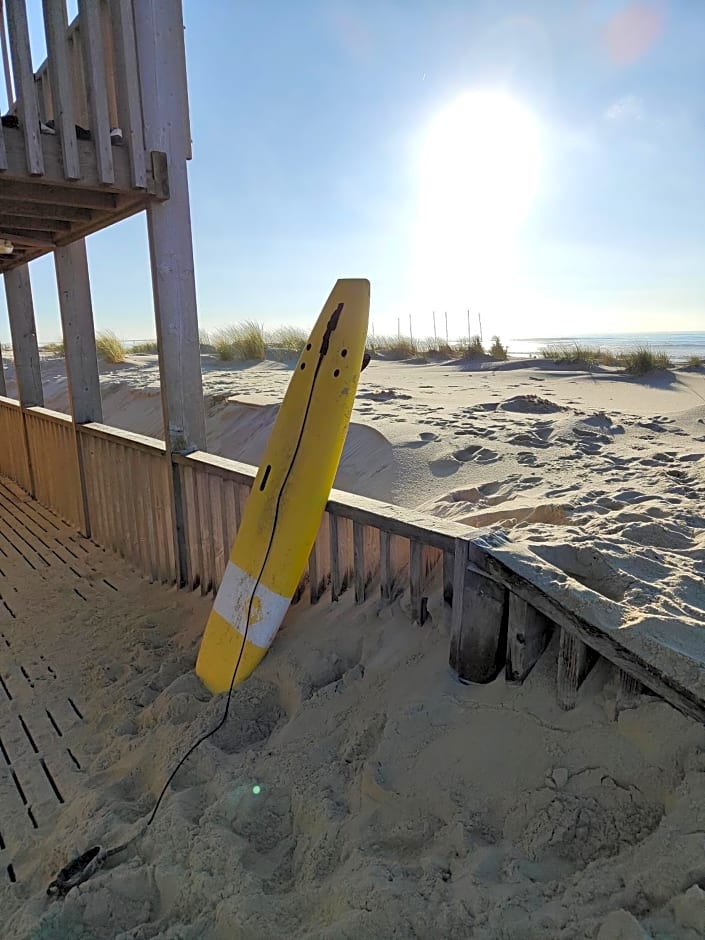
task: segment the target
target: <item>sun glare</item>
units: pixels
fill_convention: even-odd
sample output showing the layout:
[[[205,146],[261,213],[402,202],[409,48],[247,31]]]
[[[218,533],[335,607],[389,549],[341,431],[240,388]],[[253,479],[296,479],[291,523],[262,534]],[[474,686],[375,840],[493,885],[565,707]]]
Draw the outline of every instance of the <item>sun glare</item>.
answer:
[[[426,130],[421,149],[417,276],[422,277],[429,302],[470,303],[490,287],[490,282],[506,274],[517,229],[526,216],[537,187],[540,161],[539,127],[536,118],[518,101],[500,91],[477,91],[466,92],[439,113]]]

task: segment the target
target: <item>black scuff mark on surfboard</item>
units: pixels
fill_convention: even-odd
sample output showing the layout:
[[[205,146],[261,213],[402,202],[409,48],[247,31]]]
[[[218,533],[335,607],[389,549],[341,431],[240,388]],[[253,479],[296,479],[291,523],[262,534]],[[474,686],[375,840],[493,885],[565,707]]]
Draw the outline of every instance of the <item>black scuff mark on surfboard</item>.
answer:
[[[319,357],[324,357],[328,353],[330,346],[330,342],[332,334],[337,327],[344,308],[344,303],[340,302],[332,314],[325,329],[319,353]]]

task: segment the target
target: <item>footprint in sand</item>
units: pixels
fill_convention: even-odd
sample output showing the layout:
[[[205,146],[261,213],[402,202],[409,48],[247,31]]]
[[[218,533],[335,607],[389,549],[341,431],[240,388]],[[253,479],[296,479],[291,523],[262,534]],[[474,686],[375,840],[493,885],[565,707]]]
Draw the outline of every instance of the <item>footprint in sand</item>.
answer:
[[[499,460],[499,455],[494,451],[475,445],[471,445],[467,447],[454,452],[452,455],[455,459],[461,462],[475,461],[479,463],[490,463]]]
[[[533,453],[529,452],[520,452],[517,456],[517,462],[523,465],[531,466],[535,466],[538,462],[537,456]]]
[[[549,442],[544,438],[548,435],[533,431],[526,431],[509,438],[508,443],[518,445],[529,446],[539,448],[545,448],[549,447]]]

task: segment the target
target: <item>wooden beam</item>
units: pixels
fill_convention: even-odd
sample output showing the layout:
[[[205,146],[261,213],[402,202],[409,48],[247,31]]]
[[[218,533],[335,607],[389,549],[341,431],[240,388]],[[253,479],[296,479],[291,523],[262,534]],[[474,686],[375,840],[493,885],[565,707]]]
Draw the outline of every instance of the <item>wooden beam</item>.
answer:
[[[56,205],[49,203],[26,203],[19,207],[15,201],[0,197],[0,214],[20,214],[26,217],[30,216],[37,219],[75,221],[90,222],[93,217],[91,210],[77,207]]]
[[[468,565],[468,546],[466,541],[459,539],[456,548],[456,554],[451,625],[450,665],[462,681],[484,683],[492,681],[505,666],[508,604],[504,586],[480,575]]]
[[[100,176],[93,140],[77,140],[74,129],[73,137],[80,157],[81,178],[68,179],[64,172],[61,141],[57,135],[41,134],[44,162],[44,174],[40,177],[31,177],[41,193],[43,185],[65,186],[72,193],[92,188],[102,194],[108,192],[123,193],[131,197],[136,192],[132,186],[129,156],[125,147],[116,146],[112,148],[114,179],[112,184],[102,183]],[[24,182],[28,181],[23,134],[21,128],[4,128],[8,165],[2,180]],[[146,191],[151,194],[155,189],[150,159],[147,172]],[[161,199],[164,182],[160,180],[157,188]],[[3,182],[2,198],[7,198],[5,194],[5,182]],[[84,205],[78,201],[75,205]]]
[[[205,448],[206,439],[189,197],[184,140],[188,101],[185,92],[185,60],[183,50],[183,20],[180,0],[144,0],[134,6],[139,75],[142,98],[146,149],[167,153],[170,197],[166,202],[153,202],[147,208],[148,227],[164,416],[165,435],[170,451],[184,453]]]
[[[113,64],[117,97],[118,117],[123,136],[130,158],[132,185],[136,188],[146,188],[145,142],[142,119],[142,113],[132,0],[109,0],[111,12],[112,30],[114,54]]]
[[[593,650],[638,680],[646,687],[684,713],[705,724],[705,700],[671,673],[666,673],[660,663],[659,643],[655,641],[646,649],[642,643],[639,652],[625,645],[630,642],[628,632],[609,628],[586,619],[585,615],[570,609],[570,595],[564,591],[564,601],[552,597],[522,574],[510,568],[507,560],[493,556],[483,545],[471,544],[469,550],[472,563],[484,574],[503,584],[511,591],[524,599],[565,631],[570,632]]]
[[[68,207],[72,209],[79,208],[112,211],[118,207],[117,195],[112,192],[102,192],[63,183],[30,182],[19,179],[9,179],[6,175],[2,181],[1,197],[5,201],[17,201],[23,204],[23,212],[25,204],[52,205]]]
[[[100,4],[92,0],[78,0],[80,31],[80,42],[83,54],[85,81],[91,120],[91,129],[96,155],[97,174],[102,183],[110,184],[114,182],[113,149],[111,141],[102,26]]]
[[[0,172],[5,172],[8,168],[8,160],[4,137],[4,128],[0,123]]]
[[[71,411],[74,421],[78,424],[89,422],[102,422],[102,409],[90,285],[85,240],[81,240],[57,249],[55,253],[55,264],[63,333],[66,365]]]
[[[424,547],[423,543],[414,538],[410,542],[409,567],[410,601],[412,622],[422,625],[427,621],[427,606],[428,598],[424,593],[425,582],[424,561],[423,553]]]
[[[67,180],[81,180],[81,165],[75,129],[76,124],[67,35],[68,25],[65,0],[42,0],[47,50],[47,58],[54,109],[54,117],[60,140],[63,164],[64,175]]]
[[[0,396],[5,397],[7,396],[7,392],[5,376],[2,349],[0,346]]]
[[[567,630],[561,630],[558,658],[557,683],[557,695],[560,706],[565,710],[569,710],[575,707],[579,688],[597,659],[593,651],[574,634]]]
[[[0,229],[0,239],[10,240],[14,244],[44,249],[48,251],[54,249],[54,243],[51,232],[45,231],[32,232],[21,230],[15,230],[11,232],[7,232]]]
[[[0,227],[4,230],[10,231],[15,229],[28,231],[32,230],[53,232],[64,231],[69,231],[72,223],[65,221],[42,219],[31,216],[10,215],[0,211]]]
[[[38,345],[29,270],[26,264],[7,272],[4,276],[5,290],[12,342],[19,401],[23,408],[43,406],[44,402]]]
[[[5,0],[12,58],[14,79],[17,102],[17,109],[21,122],[25,148],[27,172],[31,175],[42,175],[44,171],[44,163],[39,129],[40,116],[36,85],[33,71],[25,0]]]
[[[548,645],[553,629],[553,624],[542,614],[521,598],[510,592],[509,599],[506,668],[506,680],[512,682],[523,682]]]

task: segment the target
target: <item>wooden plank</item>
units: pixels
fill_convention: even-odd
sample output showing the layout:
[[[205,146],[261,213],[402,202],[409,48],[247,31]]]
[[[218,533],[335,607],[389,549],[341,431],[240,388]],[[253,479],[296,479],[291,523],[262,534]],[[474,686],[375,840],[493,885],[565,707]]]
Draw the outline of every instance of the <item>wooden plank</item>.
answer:
[[[29,34],[25,0],[5,0],[18,112],[24,142],[26,169],[30,175],[42,175],[44,171],[44,162],[40,134],[40,112],[32,65]]]
[[[621,669],[618,669],[618,675],[619,687],[621,695],[627,697],[643,693],[644,688],[641,682],[633,676]]]
[[[71,209],[83,209],[115,212],[118,207],[118,194],[114,192],[101,192],[76,184],[70,185],[59,179],[26,182],[26,174],[18,170],[13,180],[6,173],[3,177],[1,194],[3,201],[21,202],[23,212],[29,211],[28,207],[33,204],[62,206]],[[23,145],[17,134],[16,129],[6,129],[8,134],[13,133],[17,142],[17,152],[21,155]],[[55,145],[55,138],[47,138]],[[11,156],[16,148],[10,148]]]
[[[201,593],[205,595],[211,591],[213,586],[214,551],[213,536],[213,529],[208,474],[201,472],[195,474],[198,517],[199,551],[201,562]]]
[[[117,94],[118,119],[130,158],[131,174],[131,183],[136,188],[146,188],[147,182],[145,158],[145,145],[142,121],[142,112],[135,35],[135,29],[131,0],[110,0],[113,46],[113,72]]]
[[[472,563],[485,574],[506,585],[509,590],[526,600],[564,630],[571,632],[597,653],[637,679],[647,688],[687,715],[705,724],[705,701],[689,687],[681,683],[674,675],[666,673],[660,666],[658,654],[648,658],[620,642],[622,634],[616,630],[608,630],[570,609],[568,595],[565,602],[548,595],[523,575],[514,571],[503,561],[493,556],[481,546],[470,544],[469,550]]]
[[[147,207],[148,229],[166,437],[171,453],[185,453],[205,448],[205,427],[189,198],[186,162],[185,129],[187,124],[188,100],[186,95],[183,21],[180,0],[145,0],[133,6],[146,151],[166,152],[168,161],[170,198],[162,202],[153,202]]]
[[[521,598],[510,592],[509,599],[507,638],[506,679],[512,682],[523,682],[548,645],[553,629],[551,621]]]
[[[39,218],[31,216],[12,215],[7,213],[0,213],[0,229],[11,233],[16,230],[26,231],[24,232],[41,231],[46,232],[50,237],[59,232],[66,231],[70,231],[72,227],[70,222],[53,219]]]
[[[92,305],[85,241],[81,240],[55,251],[55,264],[60,306],[71,411],[74,421],[78,424],[103,421]]]
[[[78,0],[78,15],[81,31],[81,42],[86,83],[86,90],[91,117],[91,132],[95,149],[98,179],[103,183],[115,183],[115,171],[113,167],[113,147],[110,138],[110,116],[108,112],[108,91],[105,76],[105,62],[103,52],[103,29],[101,20],[100,5],[93,0]]]
[[[18,202],[0,197],[0,216],[7,214],[20,214],[26,217],[32,217],[47,221],[47,227],[52,228],[55,221],[70,221],[89,222],[93,217],[90,209],[67,206],[55,205],[51,203],[25,203],[19,207]]]
[[[226,563],[229,559],[231,548],[238,529],[238,511],[237,504],[238,496],[237,492],[238,486],[234,481],[221,478],[222,482],[222,504],[223,536],[226,550],[225,557]]]
[[[11,231],[0,228],[0,240],[7,240],[12,242],[16,246],[25,246],[49,251],[55,249],[55,242],[52,232],[48,231],[31,231],[16,229]]]
[[[479,575],[467,566],[467,549],[460,539],[456,554],[453,603],[451,625],[450,664],[461,681],[484,683],[492,681],[505,665],[507,618],[506,592],[504,586]]]
[[[0,172],[5,172],[8,168],[8,160],[4,137],[4,128],[0,123]]]
[[[409,571],[411,618],[413,622],[423,626],[427,618],[427,607],[428,597],[424,594],[425,580],[425,573],[423,569],[424,556],[423,551],[424,547],[422,542],[412,538],[410,542]]]
[[[365,527],[358,523],[353,523],[353,570],[355,590],[355,600],[357,604],[361,603],[365,600],[366,590],[365,545],[364,537],[365,533]]]
[[[557,698],[562,709],[569,710],[575,707],[579,688],[597,659],[592,650],[573,633],[567,630],[561,630],[558,658],[557,681]]]
[[[157,457],[145,458],[148,470],[151,512],[151,523],[154,535],[154,551],[155,561],[154,570],[157,579],[163,583],[168,582],[171,574],[167,546],[169,539],[169,532],[165,525],[164,511],[165,499],[162,460]]]
[[[404,592],[404,584],[408,579],[410,548],[409,540],[393,534],[384,529],[380,529],[380,590],[382,599],[387,602],[393,601]]]
[[[221,582],[229,552],[229,547],[223,525],[223,481],[218,475],[208,475],[208,483],[211,525],[211,537],[213,549],[212,568],[212,589],[216,592]]]
[[[67,180],[79,180],[81,176],[81,168],[78,145],[75,129],[76,122],[67,39],[68,24],[65,0],[42,0],[47,48],[47,59],[50,78],[55,121],[61,146],[64,174]]]
[[[330,524],[328,515],[324,512],[309,561],[309,579],[310,603],[315,604],[324,595],[331,580]]]
[[[330,537],[331,569],[331,595],[333,601],[337,601],[350,585],[353,549],[353,537],[352,524],[349,520],[333,515],[329,515]]]
[[[7,36],[1,16],[0,19],[0,44],[2,51],[3,67],[6,86],[9,110],[11,110],[16,100],[16,96],[13,87],[9,52]],[[2,5],[0,2],[0,13]]]
[[[15,362],[15,372],[20,403],[25,409],[44,404],[44,393],[42,389],[42,378],[39,362],[39,347],[37,341],[37,329],[34,317],[34,304],[32,298],[32,286],[27,265],[23,265],[4,275],[7,311],[10,322],[10,335],[12,339],[12,352]]]
[[[79,140],[74,136],[80,159],[82,175],[80,179],[67,181],[63,168],[61,144],[59,136],[42,134],[41,139],[44,163],[44,172],[42,176],[28,177],[22,128],[4,128],[8,167],[3,174],[2,199],[10,198],[6,183],[23,184],[30,187],[30,200],[34,202],[54,202],[55,198],[46,192],[54,188],[60,189],[66,192],[98,197],[107,196],[118,197],[118,201],[113,203],[113,208],[119,208],[122,204],[119,199],[125,200],[125,205],[137,199],[145,205],[147,195],[156,194],[163,198],[164,181],[161,176],[157,185],[153,179],[151,155],[147,165],[145,190],[136,190],[132,187],[129,157],[124,147],[113,147],[112,154],[114,179],[113,183],[101,183],[94,143],[92,140]],[[100,207],[104,200],[75,202],[77,206]],[[70,200],[61,204],[72,205]]]
[[[180,474],[181,480],[181,500],[183,508],[184,533],[185,541],[185,555],[187,567],[186,583],[192,591],[200,584],[198,532],[197,519],[195,508],[194,479],[194,470],[190,467],[183,467]]]
[[[452,606],[453,600],[454,568],[455,561],[453,552],[444,549],[442,562],[443,566],[443,597],[444,601],[447,605]]]

